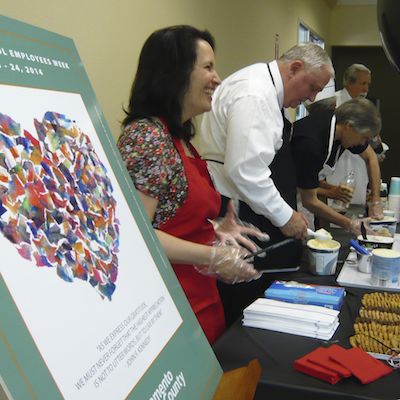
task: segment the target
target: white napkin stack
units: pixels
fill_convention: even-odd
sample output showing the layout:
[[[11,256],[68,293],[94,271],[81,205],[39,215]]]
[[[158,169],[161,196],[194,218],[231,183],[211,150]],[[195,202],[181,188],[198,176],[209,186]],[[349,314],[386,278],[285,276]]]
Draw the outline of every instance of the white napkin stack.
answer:
[[[339,324],[338,311],[319,306],[300,304],[296,304],[263,298],[259,298],[247,307],[244,311],[243,325],[245,326],[266,329],[327,340],[331,339]]]

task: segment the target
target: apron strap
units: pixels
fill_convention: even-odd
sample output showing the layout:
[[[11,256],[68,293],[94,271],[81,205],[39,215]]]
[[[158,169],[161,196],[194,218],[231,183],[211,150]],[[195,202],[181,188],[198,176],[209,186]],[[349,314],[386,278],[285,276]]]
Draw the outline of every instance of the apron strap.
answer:
[[[340,153],[340,146],[338,147],[332,167],[330,167],[327,163],[330,157],[331,157],[335,135],[336,119],[335,115],[333,115],[331,120],[330,131],[327,156],[318,175],[319,175],[319,179],[322,180],[326,179],[328,176],[332,175],[335,170],[337,161],[339,157]]]
[[[337,116],[333,115],[331,120],[330,131],[329,139],[328,150],[327,156],[324,162],[324,166],[326,164],[329,159],[330,158],[333,146],[335,134],[336,121],[336,117]],[[335,162],[337,159],[336,157],[336,159]]]
[[[224,162],[217,160],[205,158],[204,160],[203,158],[204,161],[213,162],[223,165],[224,165]]]

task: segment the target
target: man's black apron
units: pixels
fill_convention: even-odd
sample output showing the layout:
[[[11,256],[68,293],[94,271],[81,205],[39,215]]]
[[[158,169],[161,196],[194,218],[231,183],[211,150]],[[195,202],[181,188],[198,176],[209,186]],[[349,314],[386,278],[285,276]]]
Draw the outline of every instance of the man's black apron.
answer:
[[[297,184],[296,173],[292,156],[290,143],[292,131],[292,124],[284,117],[283,110],[282,115],[284,120],[283,139],[282,146],[275,156],[269,167],[271,171],[271,177],[276,187],[285,201],[294,209],[297,210],[296,191]],[[229,285],[219,282],[217,283],[224,306],[226,321],[229,326],[232,323],[242,315],[243,309],[257,298],[262,297],[265,290],[274,278],[273,275],[264,273],[258,280],[247,283]],[[255,258],[255,266],[259,269],[273,269],[299,267],[302,256],[302,242],[298,240],[294,242],[272,251],[264,258]],[[257,242],[260,246],[264,246],[279,242],[288,238],[282,234],[281,230],[273,225],[268,219],[261,215],[256,214],[246,203],[240,201],[239,212],[239,218],[243,221],[249,222],[260,229],[260,230],[269,234],[271,239],[268,243]]]
[[[296,190],[297,185],[296,172],[290,146],[291,132],[292,124],[284,117],[283,142],[282,146],[275,156],[273,161],[270,165],[271,177],[277,189],[285,201],[295,210],[297,209]],[[267,254],[266,258],[255,258],[255,264],[258,269],[274,269],[298,267],[300,263],[302,254],[302,243],[300,240],[283,246]],[[264,232],[268,233],[271,239],[267,245],[285,240],[287,237],[265,217],[257,214],[244,202],[240,202],[239,214],[239,218],[254,225]],[[261,246],[266,244],[259,243]]]

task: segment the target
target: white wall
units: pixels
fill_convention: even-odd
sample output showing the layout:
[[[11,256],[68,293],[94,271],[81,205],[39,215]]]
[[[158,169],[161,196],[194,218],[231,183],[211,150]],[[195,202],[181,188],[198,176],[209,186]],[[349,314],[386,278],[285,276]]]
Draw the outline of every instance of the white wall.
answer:
[[[190,24],[202,29],[207,28],[213,33],[217,42],[217,66],[222,77],[245,64],[272,58],[274,54],[274,33],[279,32],[281,39],[281,46],[284,50],[297,42],[297,19],[299,15],[311,26],[328,34],[329,9],[325,2],[320,0],[249,0],[245,2],[241,0],[109,0],[1,0],[1,14],[71,37],[75,42],[98,99],[114,136],[119,136],[119,122],[123,117],[122,106],[127,103],[131,84],[134,76],[139,52],[146,38],[156,29],[173,24]]]
[[[78,50],[114,137],[119,136],[119,122],[123,117],[122,106],[127,103],[131,84],[133,79],[140,50],[145,40],[154,30],[173,24],[191,24],[201,29],[208,28],[215,37],[217,44],[217,68],[222,78],[241,67],[255,62],[271,60],[274,56],[275,33],[279,33],[281,53],[297,43],[297,27],[300,19],[326,40],[328,52],[330,44],[354,44],[355,36],[358,42],[363,38],[363,44],[376,44],[376,32],[371,29],[373,17],[370,7],[355,10],[357,14],[352,23],[346,11],[347,7],[339,7],[337,11],[330,8],[327,1],[319,0],[119,0],[110,1],[96,0],[1,0],[1,14],[62,34],[73,39]],[[362,31],[368,24],[368,33],[367,37]],[[364,13],[368,18],[360,17],[360,12]],[[330,40],[332,30],[334,41]],[[336,29],[336,24],[340,24],[340,28]]]
[[[331,45],[352,46],[381,46],[381,45],[377,20],[377,10],[376,6],[336,6],[332,11],[330,24],[331,40]]]

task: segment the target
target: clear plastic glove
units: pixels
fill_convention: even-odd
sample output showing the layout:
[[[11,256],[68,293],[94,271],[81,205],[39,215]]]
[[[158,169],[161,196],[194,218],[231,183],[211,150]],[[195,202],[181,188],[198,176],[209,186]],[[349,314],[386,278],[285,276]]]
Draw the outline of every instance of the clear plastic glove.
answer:
[[[373,235],[374,231],[369,228],[369,222],[371,218],[354,218],[352,219],[351,219],[348,231],[355,235],[357,237],[362,234],[361,233],[361,223],[364,223],[367,235]]]
[[[222,246],[216,245],[212,249],[209,265],[194,266],[201,274],[214,276],[225,283],[232,284],[243,282],[248,282],[257,279],[261,276],[260,272],[254,269],[253,265],[243,259],[248,253],[245,249],[229,246]]]
[[[240,248],[240,246],[244,247],[250,251],[254,251],[258,250],[258,246],[247,236],[254,236],[259,240],[265,242],[270,239],[269,235],[260,231],[259,229],[249,224],[243,222],[238,219],[234,207],[233,201],[230,200],[227,207],[227,211],[224,217],[216,220],[209,220],[212,224],[214,228],[216,239],[222,244]]]
[[[376,201],[372,201],[369,205],[368,209],[368,213],[369,217],[375,219],[380,220],[384,218],[383,209],[380,199]]]

